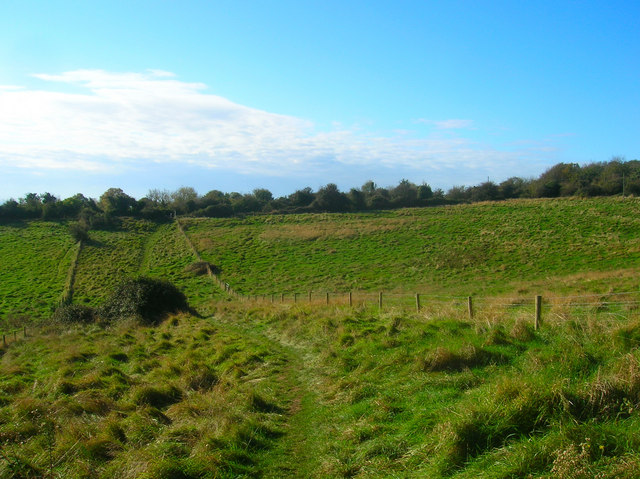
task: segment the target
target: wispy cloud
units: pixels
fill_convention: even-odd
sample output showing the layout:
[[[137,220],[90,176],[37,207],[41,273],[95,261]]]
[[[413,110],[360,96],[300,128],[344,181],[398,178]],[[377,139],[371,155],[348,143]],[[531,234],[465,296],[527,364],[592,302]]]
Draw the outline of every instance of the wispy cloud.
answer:
[[[416,121],[419,123],[424,123],[432,125],[439,129],[466,129],[473,128],[473,121],[466,119],[458,119],[436,120],[420,119]]]
[[[243,106],[208,92],[205,84],[179,81],[173,73],[157,70],[140,73],[115,73],[98,70],[79,70],[56,74],[33,75],[44,82],[45,89],[0,88],[0,166],[23,167],[38,171],[57,169],[109,172],[138,168],[142,165],[170,163],[273,176],[322,171],[332,167],[379,166],[419,169],[426,172],[455,168],[503,168],[507,162],[519,162],[523,157],[523,150],[501,151],[488,145],[481,145],[464,138],[412,138],[406,134],[383,136],[368,134],[359,130],[336,126],[328,131],[318,131],[310,121]],[[471,120],[446,120],[433,122],[439,129],[461,129],[473,126]],[[74,86],[73,93],[54,91],[54,83]]]

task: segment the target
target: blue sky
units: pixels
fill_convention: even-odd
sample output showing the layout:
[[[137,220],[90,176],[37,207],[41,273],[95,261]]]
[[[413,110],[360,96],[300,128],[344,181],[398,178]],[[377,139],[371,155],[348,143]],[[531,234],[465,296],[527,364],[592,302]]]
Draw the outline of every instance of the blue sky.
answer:
[[[334,181],[344,191],[370,179],[383,186],[395,185],[401,178],[442,188],[518,176],[536,176],[557,162],[608,161],[613,155],[640,160],[640,3],[636,1],[587,2],[567,1],[228,1],[18,1],[0,2],[0,200],[32,192],[51,192],[63,198],[79,192],[96,197],[110,187],[119,187],[139,198],[152,188],[170,189],[192,185],[201,195],[212,189],[246,192],[261,186],[280,196],[310,185],[314,189]]]

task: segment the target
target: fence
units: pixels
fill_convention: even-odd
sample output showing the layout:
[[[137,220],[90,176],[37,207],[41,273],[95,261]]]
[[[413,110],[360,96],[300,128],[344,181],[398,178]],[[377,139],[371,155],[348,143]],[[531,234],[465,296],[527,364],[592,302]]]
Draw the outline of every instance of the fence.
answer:
[[[25,325],[22,329],[18,329],[5,333],[2,334],[2,347],[6,347],[8,344],[7,336],[9,336],[9,338],[13,337],[14,342],[18,340],[18,333],[22,333],[24,338],[28,337],[27,336],[27,329]]]
[[[498,315],[523,315],[532,318],[535,330],[540,327],[544,315],[545,319],[566,320],[587,314],[600,316],[607,315],[612,319],[627,317],[629,312],[640,309],[640,291],[562,296],[555,295],[523,297],[494,297],[448,296],[412,293],[364,292],[360,291],[342,292],[308,291],[304,293],[289,292],[242,296],[246,301],[260,303],[331,305],[348,307],[359,306],[376,306],[381,309],[411,310],[427,315],[445,312],[457,312],[456,316],[462,314],[470,319],[485,318]]]

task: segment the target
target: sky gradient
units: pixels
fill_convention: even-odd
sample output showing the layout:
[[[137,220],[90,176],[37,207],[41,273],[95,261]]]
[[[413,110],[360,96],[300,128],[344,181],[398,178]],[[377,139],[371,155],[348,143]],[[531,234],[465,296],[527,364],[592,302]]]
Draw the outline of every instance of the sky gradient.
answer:
[[[640,3],[636,1],[589,2],[423,1],[270,1],[22,1],[0,3],[0,200],[48,191],[64,198],[79,192],[96,197],[110,187],[119,187],[139,199],[151,188],[170,189],[192,185],[201,195],[210,190],[249,192],[255,188],[269,188],[277,197],[307,186],[316,189],[332,181],[345,190],[371,179],[382,186],[395,185],[401,178],[442,188],[491,180],[498,182],[512,176],[535,177],[557,162],[585,163],[609,160],[613,155],[640,160]]]

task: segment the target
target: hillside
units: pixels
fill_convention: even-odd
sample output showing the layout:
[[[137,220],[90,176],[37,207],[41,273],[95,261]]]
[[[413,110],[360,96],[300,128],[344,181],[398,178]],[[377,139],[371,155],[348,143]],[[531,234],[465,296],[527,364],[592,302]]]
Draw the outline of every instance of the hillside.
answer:
[[[596,200],[538,200],[365,214],[263,216],[229,220],[181,219],[189,239],[203,258],[221,268],[221,277],[242,294],[239,298],[226,294],[206,276],[197,276],[187,268],[199,259],[176,224],[127,219],[114,231],[93,231],[77,256],[73,299],[78,304],[99,305],[123,276],[142,274],[170,279],[185,292],[198,313],[172,315],[157,327],[142,326],[129,319],[106,325],[65,325],[46,322],[47,312],[63,293],[76,248],[64,224],[38,222],[1,226],[2,253],[12,264],[1,316],[6,327],[28,324],[27,335],[0,347],[0,477],[233,478],[417,477],[486,478],[633,478],[640,464],[640,322],[637,278],[640,239],[635,198]],[[330,290],[444,295],[442,303],[431,298],[419,313],[411,307],[330,304],[249,299],[246,295]],[[545,301],[542,328],[533,329],[532,295],[556,295],[557,304]],[[465,310],[467,293],[486,301],[472,319]]]
[[[626,288],[637,283],[619,271],[634,270],[640,266],[640,201],[636,199],[603,198],[598,199],[525,200],[446,207],[406,209],[380,213],[259,216],[242,219],[200,219],[184,220],[188,233],[205,258],[221,267],[223,277],[239,291],[249,294],[288,292],[370,290],[401,291],[469,295],[514,292],[534,284],[547,290],[560,292],[581,289],[580,280],[595,273],[604,273],[607,278],[598,288]]]
[[[341,292],[356,291],[436,294],[452,296],[557,295],[637,290],[636,272],[640,266],[640,200],[633,198],[601,198],[595,199],[526,200],[447,207],[407,209],[375,213],[256,216],[234,219],[181,219],[187,234],[203,259],[221,268],[221,278],[243,295]],[[175,225],[125,218],[116,231],[92,231],[78,258],[74,286],[74,301],[95,305],[101,301],[122,277],[143,274],[167,278],[181,287],[194,303],[202,303],[218,291],[209,282],[185,271],[185,267],[198,260]],[[0,226],[0,258],[10,274],[0,287],[3,317],[16,316],[46,317],[55,306],[63,291],[75,249],[66,224],[34,221]]]

